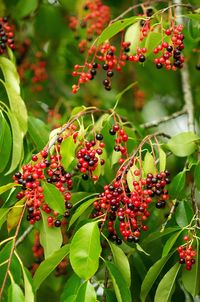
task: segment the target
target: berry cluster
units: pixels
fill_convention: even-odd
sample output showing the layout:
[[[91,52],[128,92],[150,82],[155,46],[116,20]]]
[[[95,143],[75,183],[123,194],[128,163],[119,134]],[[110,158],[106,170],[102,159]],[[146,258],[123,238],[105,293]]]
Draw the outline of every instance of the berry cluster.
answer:
[[[86,30],[86,39],[81,40],[79,44],[79,49],[82,54],[88,47],[88,42],[90,42],[96,37],[100,35],[103,30],[108,24],[110,20],[110,8],[106,5],[103,4],[101,0],[88,0],[85,4],[83,8],[83,11],[85,11],[85,15],[80,22],[76,17],[70,17],[69,28],[71,28],[75,34],[76,38],[79,38],[78,32],[78,28],[85,28]]]
[[[32,62],[27,58],[18,66],[18,70],[21,80],[24,81],[28,80],[30,72],[31,72],[32,92],[39,92],[43,90],[43,86],[44,82],[48,79],[48,74],[46,68],[47,63],[45,59],[43,58],[43,54],[40,52],[36,52],[32,61]]]
[[[156,208],[160,209],[166,207],[166,202],[169,198],[166,187],[170,182],[168,171],[161,172],[155,175],[148,173],[146,178],[142,178],[141,171],[138,169],[134,169],[134,175],[133,179],[139,178],[139,180],[133,180],[133,189],[130,191],[127,181],[126,176],[129,170],[126,166],[122,165],[114,181],[109,185],[104,186],[104,192],[100,194],[94,202],[94,208],[95,210],[91,217],[98,217],[104,215],[103,223],[107,223],[108,234],[109,238],[119,244],[123,241],[118,237],[116,229],[117,221],[119,222],[119,230],[124,240],[130,242],[138,242],[142,230],[147,232],[148,228],[144,223],[150,215],[148,208],[150,203],[155,202]],[[139,162],[139,158],[134,158],[129,168],[135,164],[135,165]],[[113,134],[114,130],[115,129],[111,129]]]
[[[179,258],[179,263],[181,264],[185,264],[186,268],[186,270],[191,270],[193,264],[195,264],[195,260],[194,257],[196,256],[196,252],[193,248],[189,243],[189,238],[186,234],[186,236],[184,236],[184,240],[187,242],[186,245],[182,246],[179,246],[177,250],[179,254],[180,260]]]
[[[103,153],[103,149],[105,146],[104,142],[102,142],[103,138],[103,135],[99,133],[100,134],[96,134],[95,140],[84,142],[84,146],[77,152],[76,156],[78,160],[77,166],[77,170],[78,168],[82,174],[82,179],[86,180],[90,177],[94,180],[92,181],[96,181],[98,180],[98,176],[97,175],[93,175],[94,172],[97,168],[99,164],[104,165],[105,161],[99,157]]]
[[[121,154],[121,158],[119,159],[119,163],[120,165],[123,164],[124,160],[127,155],[127,150],[126,143],[128,140],[128,136],[125,131],[124,129],[120,128],[119,124],[115,123],[111,129],[109,130],[109,134],[114,136],[115,135],[117,136],[115,140],[115,144],[116,143],[114,147],[114,151],[122,153]]]
[[[14,36],[13,27],[9,24],[8,19],[7,17],[2,17],[4,18],[0,18],[0,54],[3,54],[6,50],[7,45],[11,50],[15,49],[14,39],[13,38]]]
[[[160,52],[162,53],[160,57],[154,59],[154,63],[155,63],[157,68],[160,69],[164,66],[166,70],[171,70],[171,69],[176,72],[177,68],[183,68],[184,56],[181,55],[181,53],[184,48],[183,39],[184,41],[184,35],[182,34],[183,26],[184,25],[178,25],[173,28],[169,28],[165,30],[165,34],[171,38],[171,43],[170,43],[163,41],[162,44],[158,45],[153,51],[155,55],[159,54]]]

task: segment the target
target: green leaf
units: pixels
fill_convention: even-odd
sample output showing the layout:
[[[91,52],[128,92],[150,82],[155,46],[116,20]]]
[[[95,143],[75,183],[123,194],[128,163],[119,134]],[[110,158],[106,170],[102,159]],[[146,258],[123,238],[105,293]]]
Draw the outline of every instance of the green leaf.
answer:
[[[132,165],[134,166],[131,166],[127,174],[127,177],[126,178],[128,186],[130,191],[133,191],[134,187],[133,185],[133,181],[139,181],[140,177],[141,176],[135,176],[134,173],[135,170],[138,170],[138,167],[136,165]]]
[[[30,1],[19,0],[17,4],[14,11],[13,12],[16,18],[19,19],[23,18],[29,15],[35,11],[38,5],[38,0],[28,0]]]
[[[8,208],[0,208],[0,229],[2,225],[6,220],[7,218],[7,213],[8,213],[10,209]]]
[[[65,211],[64,198],[61,192],[52,184],[46,183],[48,182],[43,182],[42,185],[44,189],[44,193],[45,201],[50,207],[51,208],[55,211],[61,214],[64,214]]]
[[[71,219],[69,223],[69,229],[73,223],[82,215],[91,204],[93,204],[93,203],[95,199],[96,198],[91,198],[93,199],[90,199],[81,204],[72,216]]]
[[[148,244],[155,240],[157,240],[173,232],[175,232],[181,229],[178,227],[171,227],[170,229],[170,227],[166,229],[162,232],[158,231],[160,232],[154,232],[149,235],[149,236],[144,239],[142,243],[144,244]]]
[[[52,227],[52,228],[48,226],[48,222],[47,221],[48,215],[42,211],[41,212],[42,218],[42,222],[40,222],[40,242],[44,249],[45,259],[49,257],[50,256],[61,247],[63,240],[61,230],[61,228],[56,227]]]
[[[124,279],[120,273],[116,265],[112,263],[107,261],[106,264],[107,267],[110,274],[115,292],[116,296],[118,302],[131,302],[131,296],[130,291]]]
[[[75,144],[72,136],[68,136],[61,144],[60,151],[61,157],[62,155],[61,162],[62,164],[65,169],[66,171],[70,165],[75,158],[75,156],[76,144]]]
[[[141,301],[144,302],[146,301],[146,298],[156,280],[158,276],[162,270],[166,263],[170,257],[172,255],[168,255],[160,259],[155,263],[154,264],[149,270],[146,275],[143,281],[141,288]]]
[[[104,29],[104,30],[99,37],[97,41],[97,46],[101,45],[101,44],[107,40],[111,39],[112,37],[121,31],[125,28],[134,23],[138,21],[140,18],[136,17],[131,17],[129,18],[123,19],[115,22],[111,24],[111,25]]]
[[[196,42],[200,40],[200,24],[199,20],[196,20],[192,19],[194,20],[189,20],[188,29],[189,34],[192,39],[192,40],[196,41]]]
[[[37,150],[42,150],[47,143],[49,138],[49,132],[48,128],[45,123],[41,120],[31,116],[29,116],[28,119],[28,133],[30,134],[31,138],[36,146],[37,148]]]
[[[165,170],[166,166],[166,154],[162,149],[161,147],[159,150],[159,171],[161,172]]]
[[[145,155],[144,159],[143,168],[145,177],[148,173],[152,173],[153,175],[157,173],[156,164],[155,160],[154,159],[154,158],[151,153],[147,151]]]
[[[195,258],[196,262],[195,263],[192,267],[191,271],[184,269],[182,273],[182,281],[185,288],[193,297],[193,298],[200,293],[200,257],[199,244],[199,240],[197,240],[197,244],[196,249],[197,253]]]
[[[10,286],[8,290],[8,302],[25,302],[25,298],[21,289],[17,284],[13,281]]]
[[[87,280],[93,276],[97,270],[99,265],[99,258],[101,253],[100,234],[98,226],[98,222],[92,222],[84,225],[76,232],[71,242],[70,249],[70,262],[75,273],[82,279]]]
[[[85,282],[84,282],[79,289],[77,294],[77,298],[76,301],[79,302],[94,302],[98,301],[96,299],[96,295],[94,287],[93,287],[89,281]]]
[[[50,275],[50,274],[57,266],[63,259],[65,257],[69,254],[69,244],[65,245],[59,249],[54,251],[53,253],[42,262],[36,271],[33,280],[34,288],[37,290],[45,279]]]
[[[149,254],[137,243],[136,242],[136,247],[138,251],[143,253],[148,256],[150,256],[150,254]]]
[[[177,156],[182,157],[188,156],[192,154],[197,148],[197,144],[200,138],[199,136],[192,132],[183,132],[171,138],[168,142],[167,146],[170,151]]]
[[[187,14],[183,16],[187,18],[188,18],[192,20],[195,20],[200,22],[200,14]]]
[[[175,286],[175,282],[181,265],[178,263],[176,263],[165,275],[162,279],[157,288],[154,300],[156,302],[169,302],[171,301],[171,297],[174,291]]]
[[[159,32],[151,31],[150,32],[147,37],[145,43],[145,47],[147,50],[147,55],[153,54],[152,53],[153,51],[155,47],[156,47],[160,44],[163,39],[163,34]]]
[[[130,48],[130,54],[135,54],[139,44],[139,40],[141,32],[140,33],[141,25],[140,27],[140,22],[137,22],[132,25],[126,30],[126,31],[124,39],[126,43],[127,42],[131,43]]]
[[[169,190],[171,198],[178,199],[179,199],[185,187],[186,177],[186,173],[185,171],[181,171],[183,172],[178,173],[173,179],[169,187]]]
[[[14,183],[10,183],[6,185],[0,187],[0,194],[2,194],[7,191],[14,187],[19,186],[21,185]]]
[[[200,191],[200,161],[199,161],[195,168],[194,173],[194,179],[197,190]]]
[[[109,241],[109,245],[110,245],[113,256],[113,260],[119,271],[123,277],[126,282],[127,286],[130,287],[131,281],[131,274],[129,262],[127,257],[121,248],[114,244]]]
[[[178,232],[177,232],[169,237],[169,238],[166,242],[163,248],[162,257],[167,256],[171,250],[173,246],[177,240],[182,231],[182,230]]]
[[[92,175],[97,176],[99,179],[100,174],[101,176],[102,169],[101,160],[99,156],[97,154],[96,156],[98,159],[97,167],[96,168],[92,173]]]
[[[114,150],[113,150],[111,158],[111,165],[114,166],[117,162],[118,164],[118,162],[121,157],[121,152],[117,152]]]
[[[20,94],[20,82],[19,75],[16,68],[15,64],[10,60],[7,58],[3,56],[1,56],[0,59],[0,67],[3,73],[4,78],[5,82],[4,84],[6,83],[11,85],[14,91],[18,94]]]
[[[75,274],[73,274],[67,281],[64,287],[61,297],[61,301],[64,302],[75,302],[77,297],[78,290],[81,284],[82,284],[82,280]]]
[[[190,205],[188,201],[181,201],[178,205],[178,206],[175,213],[175,218],[177,223],[181,228],[185,227],[189,224],[192,219],[193,215],[193,211],[191,207],[191,203]]]
[[[12,142],[11,131],[9,126],[5,118],[2,113],[1,111],[0,113],[0,134],[1,132],[0,139],[0,156],[3,160],[0,161],[0,173],[3,172],[7,165],[10,157],[12,146]]]
[[[25,202],[25,198],[24,198],[20,200],[11,208],[11,209],[8,214],[7,219],[7,227],[9,233],[14,227],[16,227],[19,221],[21,214],[23,210],[23,206]]]

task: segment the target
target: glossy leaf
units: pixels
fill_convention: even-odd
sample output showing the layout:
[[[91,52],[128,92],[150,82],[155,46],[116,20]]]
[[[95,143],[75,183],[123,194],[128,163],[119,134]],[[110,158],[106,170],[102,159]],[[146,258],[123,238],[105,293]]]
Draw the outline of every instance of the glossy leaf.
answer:
[[[41,120],[31,116],[29,116],[28,119],[28,132],[32,139],[38,150],[42,150],[47,143],[49,138],[49,132],[47,127],[45,123]]]
[[[7,191],[13,188],[13,187],[20,186],[19,184],[14,183],[10,183],[6,185],[0,187],[0,194],[2,194]]]
[[[70,222],[69,221],[69,226],[70,228],[72,224],[83,214],[90,205],[92,205],[95,199],[95,198],[91,199],[90,199],[86,201],[80,205],[72,216]]]
[[[141,301],[144,302],[146,301],[146,298],[156,280],[166,263],[170,257],[170,255],[169,255],[160,259],[156,262],[153,265],[149,270],[146,275],[143,281],[141,288]]]
[[[7,165],[9,160],[12,149],[12,142],[11,131],[9,126],[5,118],[2,113],[1,111],[0,114],[0,156],[2,160],[0,160],[0,173],[3,172]]]
[[[192,219],[193,215],[193,211],[191,207],[191,203],[190,205],[188,201],[183,201],[179,202],[179,203],[175,213],[175,218],[178,225],[182,228],[188,225]]]
[[[167,256],[171,250],[178,238],[182,231],[182,230],[178,232],[177,232],[169,237],[169,238],[166,242],[163,248],[163,250],[162,257]]]
[[[124,279],[120,273],[116,265],[110,262],[106,262],[106,265],[110,274],[114,289],[116,296],[118,302],[122,302],[126,301],[127,302],[131,302],[131,296],[129,288]]]
[[[160,172],[165,171],[166,165],[166,154],[161,147],[159,150],[159,170]]]
[[[113,260],[118,269],[120,273],[123,277],[127,284],[129,288],[130,287],[131,281],[131,274],[129,262],[127,257],[121,248],[114,244],[110,242],[109,243],[113,256]]]
[[[41,211],[42,219],[42,220],[40,223],[40,242],[44,249],[44,251],[45,259],[49,257],[50,256],[61,247],[63,240],[62,236],[61,229],[60,227],[55,227],[49,228],[47,220],[48,216],[45,212]]]
[[[8,290],[8,302],[25,302],[25,298],[21,289],[16,283],[12,282]]]
[[[37,290],[45,279],[50,275],[50,274],[57,266],[63,259],[65,257],[69,254],[69,244],[66,245],[55,251],[41,263],[36,272],[33,279],[34,287]]]
[[[192,265],[192,267],[191,271],[187,271],[186,269],[183,270],[182,275],[182,281],[185,288],[193,297],[193,298],[200,293],[200,255],[199,244],[199,240],[197,240],[196,253],[197,251],[195,259],[196,261],[194,265]]]
[[[169,187],[169,191],[171,198],[174,198],[179,199],[185,187],[186,177],[186,173],[187,172],[183,171],[179,173],[173,178],[173,179]]]
[[[20,200],[11,208],[11,209],[8,214],[7,219],[7,227],[9,233],[14,227],[16,227],[19,221],[21,214],[23,210],[23,206],[25,202],[25,198],[24,198]]]
[[[65,211],[64,198],[61,192],[52,184],[46,183],[48,182],[43,182],[42,187],[43,185],[44,191],[45,202],[50,206],[50,208],[57,212],[61,214],[64,214]]]
[[[99,258],[101,253],[100,234],[98,226],[98,222],[92,222],[84,225],[76,232],[71,242],[70,249],[70,262],[75,273],[82,279],[87,280],[93,276],[97,270],[99,265]]]
[[[124,38],[125,42],[127,42],[131,43],[129,47],[130,49],[130,54],[135,54],[137,50],[138,46],[138,42],[141,34],[140,32],[141,26],[140,27],[140,22],[137,22],[132,25],[126,30],[125,36]]]
[[[68,136],[62,143],[61,142],[60,153],[62,157],[61,162],[66,171],[74,159],[75,157],[76,144],[75,144],[72,136]]]
[[[171,297],[174,291],[175,283],[181,265],[178,263],[176,263],[165,275],[162,279],[157,288],[154,300],[156,302],[169,302],[171,301]]]
[[[98,301],[96,299],[96,293],[94,288],[89,281],[85,282],[80,286],[80,287],[77,294],[77,298],[76,301],[79,302],[77,301],[84,302],[94,302]]]
[[[82,283],[82,280],[75,274],[73,274],[67,281],[65,285],[64,289],[61,296],[61,301],[64,302],[75,302],[77,297],[78,290]]]
[[[148,254],[137,242],[136,245],[136,249],[140,252],[144,253],[145,255],[150,256],[150,254]]]
[[[152,173],[153,175],[156,174],[157,170],[156,168],[156,164],[154,158],[151,153],[147,151],[145,155],[144,159],[143,168],[145,177],[148,173]]]
[[[137,17],[131,17],[129,18],[120,20],[113,23],[111,25],[104,29],[104,30],[99,37],[97,41],[97,45],[99,46],[100,45],[107,40],[111,39],[114,36],[125,28],[134,23],[138,21],[139,18]]]
[[[197,148],[200,138],[199,136],[192,132],[183,132],[171,138],[168,142],[167,146],[170,151],[177,156],[182,157],[188,156],[192,154]]]

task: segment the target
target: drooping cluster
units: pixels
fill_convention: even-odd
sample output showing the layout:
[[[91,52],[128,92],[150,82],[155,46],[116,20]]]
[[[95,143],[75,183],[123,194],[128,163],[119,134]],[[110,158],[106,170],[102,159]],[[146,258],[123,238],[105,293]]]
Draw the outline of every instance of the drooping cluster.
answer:
[[[87,48],[88,50],[88,43],[89,43],[94,40],[94,38],[100,35],[103,30],[108,24],[110,20],[110,10],[109,6],[103,4],[101,0],[87,0],[83,8],[83,18],[80,20],[74,16],[70,17],[69,24],[69,28],[71,28],[74,33],[76,38],[79,38],[79,33],[80,29],[85,29],[85,39],[82,39],[79,43],[79,49],[82,54]]]
[[[184,61],[184,57],[181,53],[184,48],[183,39],[184,41],[184,35],[182,34],[183,26],[184,25],[178,25],[173,28],[169,28],[165,30],[165,34],[169,37],[171,41],[169,42],[164,41],[153,50],[154,54],[157,55],[161,54],[160,56],[154,59],[154,63],[155,63],[157,68],[160,69],[164,66],[166,70],[171,70],[171,69],[176,72],[177,68],[182,68],[183,66]]]
[[[2,17],[4,18],[0,18],[0,54],[6,53],[5,52],[7,47],[8,47],[13,50],[15,49],[14,36],[14,27],[9,24],[8,19],[7,17]]]
[[[186,241],[186,245],[180,246],[179,246],[177,250],[179,254],[179,263],[181,264],[185,264],[186,270],[190,270],[192,269],[192,265],[196,263],[195,262],[196,251],[195,251],[190,243],[189,236],[185,235],[183,239]]]

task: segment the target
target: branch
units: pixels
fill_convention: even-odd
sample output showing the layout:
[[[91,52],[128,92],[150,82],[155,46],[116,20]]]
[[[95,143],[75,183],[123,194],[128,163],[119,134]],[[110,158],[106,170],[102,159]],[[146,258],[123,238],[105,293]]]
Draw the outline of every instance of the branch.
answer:
[[[2,286],[0,290],[0,301],[1,301],[3,293],[4,288],[6,284],[7,279],[9,272],[12,260],[13,255],[15,250],[17,241],[17,237],[19,233],[20,228],[25,211],[26,207],[26,205],[25,204],[21,214],[17,227],[15,233],[14,237],[13,242],[12,248],[8,259],[8,263],[5,275],[3,281]]]
[[[158,120],[153,121],[145,123],[139,126],[142,128],[147,129],[151,128],[156,127],[162,123],[164,123],[168,121],[176,118],[187,113],[187,111],[184,107],[183,109],[172,114],[167,116],[162,117]]]
[[[16,246],[18,246],[22,241],[23,243],[23,241],[32,230],[34,227],[33,225],[30,225],[19,238],[16,242]]]

